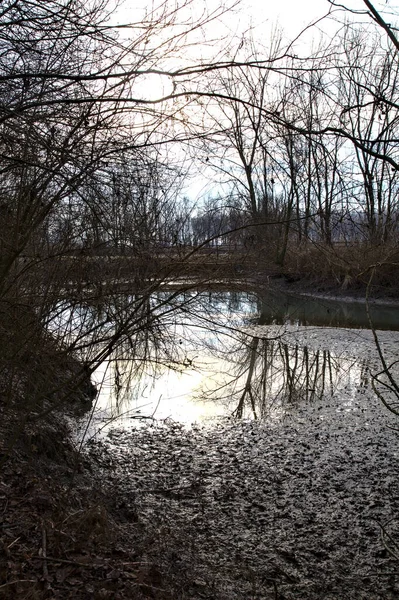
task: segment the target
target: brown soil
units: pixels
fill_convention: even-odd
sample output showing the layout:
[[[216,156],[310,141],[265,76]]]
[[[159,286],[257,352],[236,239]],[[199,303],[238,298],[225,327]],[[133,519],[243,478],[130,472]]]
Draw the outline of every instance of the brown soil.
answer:
[[[111,499],[102,492],[92,474],[92,466],[77,453],[67,436],[63,437],[60,431],[66,434],[65,426],[60,428],[58,422],[56,427],[42,426],[21,439],[11,453],[5,447],[8,436],[5,426],[1,426],[0,524],[0,598],[5,600],[68,599],[120,600],[152,597],[152,585],[147,566],[141,562],[140,529],[133,524],[126,528],[126,516],[115,510]]]

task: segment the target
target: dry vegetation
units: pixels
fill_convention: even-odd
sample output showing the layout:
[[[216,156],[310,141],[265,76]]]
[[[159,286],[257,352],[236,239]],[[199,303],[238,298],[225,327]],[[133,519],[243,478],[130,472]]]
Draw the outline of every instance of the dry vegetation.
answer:
[[[396,245],[388,246],[384,245],[378,246],[356,243],[331,246],[315,243],[302,247],[288,248],[284,272],[291,280],[298,281],[299,285],[307,287],[311,284],[316,284],[318,291],[329,291],[333,294],[342,295],[343,291],[350,295],[365,296],[371,273],[375,270],[373,278],[373,294],[379,297],[389,297],[396,298],[399,293],[398,279],[399,273],[399,251]]]
[[[369,20],[345,25],[336,40],[324,40],[316,56],[298,58],[276,38],[267,50],[255,38],[226,40],[225,54],[218,47],[208,61],[189,58],[207,24],[227,16],[223,4],[192,21],[194,0],[164,1],[126,27],[112,27],[115,20],[107,0],[5,0],[0,3],[0,516],[0,596],[6,599],[167,598],[169,593],[157,568],[142,561],[141,529],[126,534],[123,519],[134,521],[134,506],[123,510],[96,486],[89,470],[95,467],[81,459],[69,436],[67,419],[88,408],[95,394],[89,377],[104,360],[130,355],[145,365],[152,344],[160,361],[176,365],[180,356],[165,333],[162,318],[185,306],[192,288],[214,285],[267,286],[270,278],[284,278],[288,283],[341,293],[364,294],[372,272],[374,294],[398,296],[398,218],[399,160],[396,153],[399,122],[397,33],[366,0]],[[182,195],[192,170],[204,174],[224,192],[193,205]],[[156,70],[170,85],[170,95],[158,101],[137,98],[137,90],[145,88],[146,76]],[[273,79],[277,73],[285,73],[279,85]]]

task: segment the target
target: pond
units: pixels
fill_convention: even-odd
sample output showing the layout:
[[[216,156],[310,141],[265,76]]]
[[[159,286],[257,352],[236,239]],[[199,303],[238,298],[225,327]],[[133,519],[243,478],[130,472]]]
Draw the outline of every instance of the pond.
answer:
[[[90,435],[100,432],[105,433],[111,428],[130,428],[150,422],[177,422],[188,426],[233,416],[243,418],[262,419],[274,424],[294,414],[299,408],[344,393],[343,410],[350,410],[352,397],[360,389],[370,389],[370,374],[381,370],[379,358],[369,323],[364,302],[353,302],[295,296],[276,291],[261,295],[247,292],[191,292],[187,293],[180,308],[163,320],[157,341],[150,340],[145,359],[138,363],[128,354],[125,360],[107,361],[93,374],[99,393],[89,426]],[[371,316],[383,348],[392,363],[399,351],[399,310],[392,304],[372,304]],[[162,336],[164,346],[155,348]]]
[[[147,347],[148,359],[135,369],[131,358],[102,365],[96,376],[103,381],[89,435],[102,428],[102,434],[86,444],[98,481],[118,509],[124,528],[129,528],[132,548],[144,548],[142,562],[156,567],[157,579],[149,574],[145,590],[154,586],[171,591],[169,597],[191,600],[269,600],[277,598],[315,600],[398,598],[397,561],[389,550],[399,547],[399,459],[397,417],[386,409],[374,390],[395,407],[396,398],[388,396],[394,385],[383,375],[373,331],[361,327],[365,305],[321,302],[316,323],[312,323],[313,303],[304,298],[225,292],[208,294],[191,292],[177,311],[162,321],[162,339],[167,346]],[[394,377],[398,379],[399,339],[393,308],[391,331],[378,318],[390,308],[374,306],[373,317],[378,329],[378,342]],[[340,320],[350,309],[351,321]]]

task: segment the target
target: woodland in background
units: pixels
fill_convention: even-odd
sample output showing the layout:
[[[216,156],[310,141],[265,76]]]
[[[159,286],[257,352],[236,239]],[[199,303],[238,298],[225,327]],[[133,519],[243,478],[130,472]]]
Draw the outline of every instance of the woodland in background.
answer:
[[[133,13],[135,21],[128,23],[118,2],[104,0],[2,0],[0,6],[0,498],[2,502],[0,546],[0,598],[55,598],[55,588],[64,598],[170,598],[159,571],[144,559],[150,542],[138,527],[133,539],[125,524],[136,523],[135,504],[122,504],[114,488],[105,496],[71,441],[65,415],[87,412],[96,394],[90,376],[104,361],[116,365],[127,357],[132,368],[126,378],[149,371],[151,363],[181,370],[186,357],[172,326],[177,312],[203,326],[217,328],[218,324],[196,314],[197,291],[219,284],[240,288],[265,286],[276,278],[321,290],[398,297],[399,230],[398,157],[399,115],[397,16],[386,1],[382,11],[366,0],[360,10],[325,0],[326,16],[289,43],[278,33],[260,36],[256,29],[233,35],[222,25],[240,10],[239,2],[208,7],[197,0],[166,0]],[[258,349],[272,366],[277,354],[290,365],[289,346],[254,339],[243,355],[253,373],[265,367],[256,359]],[[298,379],[298,393],[308,395],[311,376],[314,390],[327,384],[332,371],[331,355],[322,352],[304,381]],[[235,413],[240,417],[248,394],[254,407],[261,391],[248,380]],[[376,339],[389,389],[399,393]],[[300,374],[310,356],[293,350]],[[104,452],[95,469],[112,467],[112,459]],[[281,391],[291,390],[294,373],[290,374]],[[313,46],[301,42],[314,34]],[[266,390],[266,370],[261,384]]]
[[[0,320],[2,407],[18,422],[10,441],[11,446],[28,425],[52,414],[54,408],[69,405],[73,398],[92,395],[89,376],[101,362],[129,354],[140,369],[151,356],[168,363],[179,360],[177,340],[165,337],[163,324],[182,303],[189,312],[189,301],[180,291],[221,279],[266,282],[271,275],[319,282],[321,287],[365,289],[372,270],[375,282],[390,295],[396,293],[398,243],[398,43],[395,30],[367,0],[359,14],[326,1],[326,20],[333,21],[337,29],[333,37],[321,36],[316,26],[314,47],[301,46],[301,37],[287,45],[276,32],[266,48],[251,31],[224,40],[225,54],[207,48],[201,59],[195,49],[199,33],[214,23],[221,23],[238,5],[197,13],[191,0],[150,7],[136,23],[121,24],[107,1],[56,0],[42,1],[8,0],[2,3],[0,14]],[[192,181],[208,182],[207,193],[196,199],[187,196]],[[155,76],[159,91],[144,93]]]

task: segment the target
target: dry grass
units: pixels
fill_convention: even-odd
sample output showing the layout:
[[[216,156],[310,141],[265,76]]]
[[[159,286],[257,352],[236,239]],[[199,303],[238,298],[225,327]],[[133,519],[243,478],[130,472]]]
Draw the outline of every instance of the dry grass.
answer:
[[[332,247],[316,243],[308,244],[303,246],[290,247],[287,253],[285,272],[299,279],[311,280],[325,285],[329,287],[344,290],[354,290],[365,289],[369,281],[371,274],[375,266],[375,274],[373,280],[373,286],[378,290],[383,290],[387,295],[396,294],[399,290],[399,247],[395,245],[387,246],[372,246],[365,244],[337,244]]]

